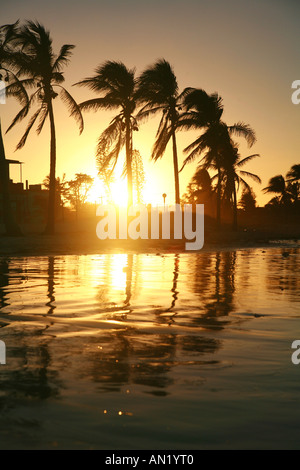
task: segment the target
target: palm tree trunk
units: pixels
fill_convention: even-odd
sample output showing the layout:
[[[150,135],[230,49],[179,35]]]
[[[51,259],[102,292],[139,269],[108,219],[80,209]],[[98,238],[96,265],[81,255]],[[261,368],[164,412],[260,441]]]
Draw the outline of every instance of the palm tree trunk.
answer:
[[[52,102],[50,97],[49,107],[50,129],[51,134],[50,151],[50,167],[49,190],[48,215],[45,233],[49,235],[54,234],[55,230],[55,202],[56,182],[55,178],[56,172],[56,136],[54,118]]]
[[[217,193],[217,228],[220,228],[221,226],[221,171],[219,166],[218,170],[218,174]]]
[[[133,195],[132,174],[132,146],[131,131],[131,127],[130,118],[126,118],[126,123],[125,121],[126,129],[126,161],[127,177],[128,199],[128,207],[132,206],[133,202]]]
[[[238,230],[237,217],[237,198],[235,182],[234,181],[233,190],[233,230],[236,231]]]
[[[11,204],[9,190],[9,167],[5,156],[5,152],[2,134],[1,125],[0,121],[0,194],[2,198],[3,217],[6,233],[7,235],[12,236],[17,236],[21,235],[21,231],[14,218],[11,208]]]
[[[180,196],[179,179],[178,162],[177,145],[176,141],[175,128],[173,124],[172,127],[172,134],[173,154],[173,161],[174,171],[175,191],[175,204],[180,204]]]

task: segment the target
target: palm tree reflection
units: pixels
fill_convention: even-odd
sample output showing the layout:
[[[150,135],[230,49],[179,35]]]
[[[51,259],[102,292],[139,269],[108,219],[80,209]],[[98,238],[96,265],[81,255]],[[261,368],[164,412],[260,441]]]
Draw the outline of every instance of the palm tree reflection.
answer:
[[[0,262],[0,309],[1,309],[9,305],[7,301],[8,296],[6,290],[6,289],[9,284],[9,264],[8,260],[4,259],[1,259]]]
[[[55,302],[55,297],[54,295],[55,291],[54,286],[55,288],[54,275],[54,268],[55,258],[53,257],[49,257],[48,260],[48,288],[47,297],[49,298],[49,302],[45,303],[48,308],[49,306],[48,315],[52,315],[53,314],[56,307],[53,303]]]
[[[203,312],[202,316],[194,318],[194,322],[202,326],[206,326],[206,328],[219,329],[223,328],[227,321],[224,317],[228,317],[234,309],[235,274],[236,256],[236,252],[222,252],[201,254],[197,256],[195,267],[194,291],[199,297],[201,302],[200,307]]]

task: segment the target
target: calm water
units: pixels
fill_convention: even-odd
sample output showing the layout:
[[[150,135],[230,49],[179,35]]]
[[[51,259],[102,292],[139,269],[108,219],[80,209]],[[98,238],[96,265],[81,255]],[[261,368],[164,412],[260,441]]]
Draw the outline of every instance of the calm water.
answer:
[[[278,448],[300,448],[300,367],[291,363],[291,342],[300,338],[300,248],[278,248],[173,255],[149,255],[133,254],[15,258],[0,258],[0,337],[7,345],[7,365],[0,365],[0,448],[151,449]]]

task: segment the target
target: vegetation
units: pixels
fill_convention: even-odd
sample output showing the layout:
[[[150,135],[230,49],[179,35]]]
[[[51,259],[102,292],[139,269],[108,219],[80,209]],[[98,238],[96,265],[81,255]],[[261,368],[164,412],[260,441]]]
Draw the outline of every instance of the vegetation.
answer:
[[[277,194],[269,201],[268,205],[271,206],[287,207],[290,206],[298,206],[300,199],[300,165],[297,164],[292,166],[288,173],[287,172],[286,179],[283,175],[279,175],[272,177],[269,181],[268,186],[262,190],[266,193],[270,193]]]
[[[19,82],[16,76],[12,71],[14,66],[13,53],[11,46],[15,36],[16,30],[18,26],[18,22],[11,25],[5,25],[0,28],[0,61],[1,81],[3,77],[8,84],[10,80],[13,80],[16,93],[16,96],[21,104],[25,105],[29,101],[24,87]],[[0,120],[0,182],[2,201],[3,219],[7,236],[8,235],[15,236],[21,235],[21,231],[13,215],[11,205],[9,187],[9,167],[6,159],[1,124]]]
[[[163,157],[170,141],[172,145],[175,197],[175,203],[186,202],[197,204],[204,203],[208,213],[216,218],[217,226],[221,227],[221,212],[230,207],[233,229],[238,229],[238,191],[243,190],[239,205],[244,211],[256,210],[255,194],[246,179],[250,178],[258,183],[262,182],[257,174],[244,170],[243,166],[260,155],[255,154],[242,158],[237,143],[233,140],[234,136],[244,138],[250,148],[256,141],[255,133],[251,126],[240,121],[230,125],[223,121],[223,100],[217,93],[209,94],[200,88],[186,88],[180,93],[176,76],[170,63],[163,58],[148,66],[137,78],[134,70],[117,61],[106,61],[97,67],[93,76],[78,81],[75,85],[87,88],[98,95],[78,104],[63,86],[64,79],[63,70],[70,60],[74,45],[64,44],[57,55],[53,51],[51,34],[38,22],[28,21],[23,24],[6,25],[0,28],[0,52],[1,72],[8,81],[6,91],[8,96],[15,96],[22,106],[7,131],[28,116],[31,110],[36,107],[16,148],[21,149],[25,144],[32,128],[37,123],[37,134],[41,132],[48,118],[50,125],[50,172],[44,183],[49,192],[49,200],[46,233],[53,234],[55,227],[55,207],[62,207],[67,200],[77,210],[85,201],[93,180],[89,175],[77,173],[75,179],[69,182],[56,178],[56,133],[53,102],[59,94],[78,124],[80,133],[84,127],[82,111],[116,110],[116,114],[105,129],[101,131],[96,148],[96,160],[100,177],[105,185],[108,201],[111,197],[111,187],[114,171],[121,151],[125,146],[124,174],[127,178],[128,205],[142,201],[142,191],[145,179],[143,160],[139,152],[133,149],[133,133],[143,121],[152,116],[159,116],[160,120],[151,154],[154,162]],[[299,207],[300,193],[300,164],[294,164],[285,177],[281,175],[273,176],[263,191],[275,195],[267,205],[273,207]],[[0,182],[7,233],[21,233],[13,220],[9,199],[7,166],[0,124]],[[177,143],[177,131],[196,131],[199,135],[183,150],[186,156],[180,170]],[[196,160],[199,165],[181,200],[180,195],[179,174],[184,166]]]
[[[57,89],[62,100],[67,106],[71,114],[78,122],[81,134],[83,127],[83,121],[81,112],[76,102],[70,94],[62,85],[65,79],[62,70],[69,60],[75,46],[66,44],[62,46],[58,55],[54,55],[50,34],[39,22],[28,21],[24,25],[16,27],[13,36],[14,49],[13,56],[13,64],[17,71],[17,76],[22,78],[17,83],[29,90],[33,90],[32,94],[18,113],[9,127],[7,132],[17,123],[24,119],[36,103],[37,109],[30,119],[24,134],[17,145],[17,149],[21,149],[25,144],[28,136],[35,123],[38,122],[37,133],[40,134],[48,117],[50,122],[50,175],[48,217],[45,233],[53,234],[55,230],[55,211],[56,135],[53,101],[58,95]],[[9,94],[20,97],[20,87],[13,84],[8,90]]]
[[[180,195],[177,146],[175,133],[177,129],[180,115],[179,111],[181,108],[182,94],[179,94],[178,86],[176,77],[171,66],[165,59],[157,61],[153,66],[148,67],[138,78],[137,97],[142,106],[138,114],[138,119],[144,119],[152,115],[159,113],[162,115],[157,132],[154,146],[152,152],[152,158],[155,162],[164,155],[168,142],[172,139],[175,192],[175,203],[180,205]]]
[[[232,135],[243,136],[251,147],[256,141],[255,133],[249,125],[239,122],[229,126],[221,120],[223,109],[222,99],[216,94],[208,95],[204,90],[191,88],[185,90],[183,104],[186,110],[179,124],[179,128],[188,130],[193,129],[203,131],[198,138],[185,148],[184,152],[188,154],[182,168],[200,156],[199,167],[207,170],[212,169],[217,171],[217,211],[216,216],[218,228],[221,224],[221,214],[222,182],[224,178],[224,174],[227,174],[227,181],[232,180],[230,190],[233,194],[233,206],[235,211],[236,206],[235,189],[233,182],[237,177],[229,176],[234,174],[235,156],[235,145],[231,137]]]
[[[133,70],[128,69],[122,62],[108,61],[96,68],[94,76],[85,79],[77,83],[77,85],[88,87],[91,91],[99,93],[100,97],[88,100],[80,104],[80,109],[87,111],[95,111],[103,109],[110,110],[116,109],[120,111],[112,120],[109,125],[101,134],[99,138],[96,154],[98,158],[99,170],[100,173],[108,168],[112,174],[117,162],[120,152],[125,144],[126,152],[126,169],[128,188],[128,206],[132,205],[133,201],[132,170],[132,132],[138,130],[137,122],[134,113],[136,106],[135,90],[136,86],[136,82]]]

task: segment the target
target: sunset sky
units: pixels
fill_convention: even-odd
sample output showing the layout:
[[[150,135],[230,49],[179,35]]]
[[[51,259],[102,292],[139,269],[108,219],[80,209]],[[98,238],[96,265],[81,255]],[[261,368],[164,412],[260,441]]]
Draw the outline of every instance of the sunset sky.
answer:
[[[136,68],[137,75],[161,57],[172,63],[181,90],[188,86],[203,88],[207,93],[218,92],[224,103],[224,120],[229,124],[240,121],[250,124],[257,134],[257,143],[250,149],[239,139],[242,157],[258,152],[261,156],[243,168],[257,174],[262,178],[262,186],[248,180],[256,193],[259,205],[265,204],[271,197],[262,194],[261,189],[267,185],[269,178],[278,174],[285,175],[292,165],[300,162],[300,105],[291,104],[292,81],[300,78],[300,38],[299,29],[300,5],[298,0],[162,0],[109,0],[61,1],[11,0],[1,3],[1,24],[28,19],[37,20],[50,30],[56,53],[64,43],[76,45],[70,64],[65,70],[66,87],[78,102],[94,97],[89,90],[71,86],[76,82],[93,74],[95,67],[107,60],[123,61],[128,68]],[[96,176],[95,149],[97,138],[113,116],[110,112],[84,113],[85,129],[80,137],[75,121],[69,118],[67,109],[58,100],[54,101],[57,131],[57,177],[65,173],[68,180],[81,171]],[[174,186],[171,145],[162,160],[154,164],[149,159],[158,121],[151,119],[135,132],[133,146],[142,154],[147,181],[146,193],[152,202],[162,202],[162,193],[167,193],[167,202],[172,203],[174,199]],[[22,151],[13,152],[28,119],[4,136],[7,157],[23,161],[23,181],[28,179],[30,184],[41,183],[49,171],[49,131],[47,125],[39,137],[33,131]],[[0,106],[2,124],[4,132],[19,108],[12,98]],[[198,134],[178,132],[179,162],[183,162],[183,150]],[[182,195],[196,167],[196,162],[184,168],[180,176],[180,190]],[[18,168],[13,168],[11,172],[15,182],[19,179]]]

